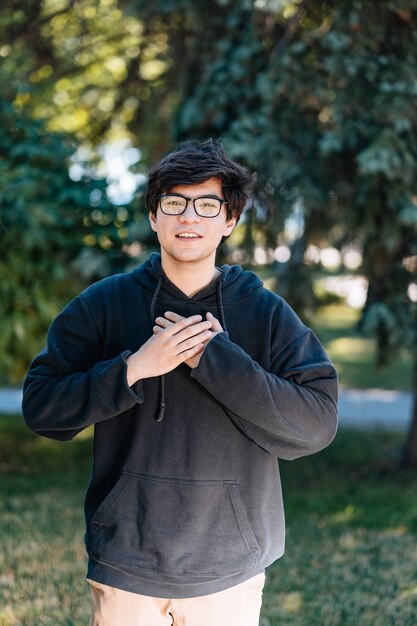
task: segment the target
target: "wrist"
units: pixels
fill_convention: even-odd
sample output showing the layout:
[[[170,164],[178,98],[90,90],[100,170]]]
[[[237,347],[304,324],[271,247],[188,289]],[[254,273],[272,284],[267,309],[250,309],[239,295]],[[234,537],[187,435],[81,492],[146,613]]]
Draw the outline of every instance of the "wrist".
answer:
[[[143,377],[140,371],[140,365],[137,358],[136,359],[136,354],[131,354],[126,360],[126,366],[127,364],[126,372],[126,376],[127,382],[129,387],[133,386],[135,383]]]

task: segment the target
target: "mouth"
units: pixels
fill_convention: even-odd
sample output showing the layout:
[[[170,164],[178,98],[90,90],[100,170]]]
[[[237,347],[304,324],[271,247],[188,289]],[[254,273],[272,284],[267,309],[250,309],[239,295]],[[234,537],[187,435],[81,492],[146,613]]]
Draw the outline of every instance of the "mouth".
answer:
[[[177,234],[174,236],[177,238],[185,240],[193,240],[203,238],[198,234],[194,232],[185,231]]]

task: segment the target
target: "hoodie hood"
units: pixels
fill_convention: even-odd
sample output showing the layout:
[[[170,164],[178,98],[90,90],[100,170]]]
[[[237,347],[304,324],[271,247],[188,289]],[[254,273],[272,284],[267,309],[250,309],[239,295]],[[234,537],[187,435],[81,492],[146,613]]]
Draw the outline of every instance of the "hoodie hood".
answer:
[[[218,288],[218,283],[221,283],[221,297],[224,304],[237,302],[250,296],[253,291],[262,287],[262,283],[258,277],[252,272],[248,271],[244,272],[240,266],[236,265],[224,265],[219,268],[220,276],[190,298],[170,281],[165,274],[162,268],[160,254],[154,252],[147,261],[133,272],[135,279],[140,283],[142,287],[154,293],[158,285],[158,281],[162,278],[162,280],[159,291],[160,296],[168,295],[180,301],[188,301],[190,300],[207,304],[214,304],[216,301],[216,292]]]

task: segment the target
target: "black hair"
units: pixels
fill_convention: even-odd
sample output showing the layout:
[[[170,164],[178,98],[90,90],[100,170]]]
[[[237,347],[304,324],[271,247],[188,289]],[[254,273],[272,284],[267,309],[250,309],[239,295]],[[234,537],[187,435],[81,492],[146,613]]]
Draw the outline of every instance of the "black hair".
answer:
[[[244,166],[232,160],[227,154],[219,141],[211,138],[204,140],[188,140],[181,143],[172,151],[150,168],[145,198],[147,211],[156,215],[158,202],[157,196],[167,192],[172,188],[178,185],[196,184],[204,182],[211,178],[218,178],[221,182],[223,195],[226,202],[227,219],[239,219],[254,185],[255,175]]]

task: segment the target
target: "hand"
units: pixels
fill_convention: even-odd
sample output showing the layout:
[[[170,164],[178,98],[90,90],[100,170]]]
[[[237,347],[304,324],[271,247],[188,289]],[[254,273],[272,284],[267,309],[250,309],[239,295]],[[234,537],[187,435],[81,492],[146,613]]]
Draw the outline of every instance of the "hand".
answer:
[[[211,338],[212,321],[202,321],[202,316],[196,315],[186,318],[179,316],[176,322],[167,322],[165,325],[154,327],[154,333],[147,342],[140,347],[138,351],[127,358],[127,380],[129,387],[138,380],[151,377],[160,376],[174,369],[180,364],[192,359],[204,349],[204,342]],[[161,321],[166,318],[156,318]]]
[[[178,323],[182,320],[187,319],[180,315],[170,311],[166,312],[164,317],[159,317],[155,319],[156,324],[153,328],[153,332],[156,334],[162,333],[166,329]],[[211,322],[211,331],[205,340],[203,349],[216,334],[223,332],[223,329],[220,323],[211,313],[206,313],[207,322]],[[198,366],[203,350],[201,350],[186,360],[184,362],[192,369]]]

